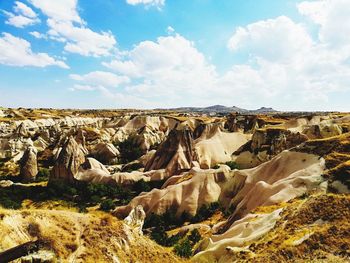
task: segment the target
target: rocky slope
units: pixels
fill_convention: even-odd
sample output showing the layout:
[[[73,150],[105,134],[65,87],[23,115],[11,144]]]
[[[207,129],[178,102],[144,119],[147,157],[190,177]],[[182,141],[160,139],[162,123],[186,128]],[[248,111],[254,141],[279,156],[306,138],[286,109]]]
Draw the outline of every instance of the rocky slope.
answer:
[[[0,205],[7,209],[0,210],[0,231],[3,235],[0,244],[2,250],[36,238],[47,241],[41,251],[68,262],[76,261],[81,262],[169,262],[186,261],[189,256],[193,262],[265,262],[309,260],[346,261],[350,256],[347,218],[349,214],[350,114],[304,114],[271,113],[269,109],[261,109],[257,115],[232,113],[222,117],[210,117],[204,112],[144,111],[98,111],[3,109],[0,124],[0,187]],[[156,245],[150,238],[162,245]]]

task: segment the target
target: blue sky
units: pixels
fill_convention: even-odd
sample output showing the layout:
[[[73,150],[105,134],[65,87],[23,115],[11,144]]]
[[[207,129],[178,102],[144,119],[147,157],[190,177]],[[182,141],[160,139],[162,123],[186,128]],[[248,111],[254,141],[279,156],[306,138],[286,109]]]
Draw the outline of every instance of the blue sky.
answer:
[[[192,106],[207,106],[217,104],[255,109],[264,106],[273,107],[280,110],[332,110],[349,111],[350,87],[350,0],[277,1],[273,0],[97,0],[19,0],[15,1],[0,1],[0,106],[15,107],[100,108],[146,108]]]

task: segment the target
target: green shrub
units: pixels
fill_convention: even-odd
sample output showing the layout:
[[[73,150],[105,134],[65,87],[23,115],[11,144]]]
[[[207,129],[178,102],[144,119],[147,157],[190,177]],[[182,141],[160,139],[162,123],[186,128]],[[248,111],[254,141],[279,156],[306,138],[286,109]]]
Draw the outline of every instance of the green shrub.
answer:
[[[120,161],[123,163],[128,163],[137,159],[143,155],[143,151],[140,147],[135,138],[136,137],[130,136],[129,138],[122,142],[121,142],[116,145],[119,149],[120,153]]]
[[[180,235],[174,235],[169,237],[165,231],[163,227],[156,227],[151,233],[151,239],[152,239],[158,243],[160,245],[168,247],[174,246],[179,240],[180,239]]]
[[[225,163],[226,165],[230,167],[231,170],[238,169],[239,169],[239,165],[235,162],[233,161],[229,161]]]
[[[181,241],[174,246],[174,251],[177,255],[181,257],[188,258],[192,255],[192,247],[189,240],[187,239],[183,239],[185,240]]]
[[[114,204],[113,200],[109,199],[107,199],[103,201],[102,202],[100,205],[100,210],[105,211],[106,211],[106,212],[111,210],[115,208],[115,204]]]
[[[134,184],[133,189],[137,192],[139,193],[144,192],[148,192],[152,189],[150,185],[142,179],[138,181]]]
[[[42,167],[43,168],[39,168],[38,174],[37,174],[35,182],[36,180],[36,182],[47,181],[49,179],[50,173],[50,169]]]
[[[15,199],[11,199],[8,197],[3,197],[1,198],[0,199],[0,205],[4,207],[4,208],[11,209],[17,209],[21,208],[22,204],[20,203],[23,203],[19,200]]]
[[[145,167],[141,164],[143,163],[136,162],[135,163],[131,163],[131,164],[126,166],[126,167],[122,169],[122,172],[131,172],[139,169]]]
[[[195,223],[203,221],[207,219],[211,216],[220,208],[220,204],[217,202],[215,202],[208,205],[204,205],[202,206],[198,209],[196,214],[191,220],[192,223]]]
[[[198,229],[193,229],[188,237],[188,239],[192,244],[193,245],[194,245],[200,241],[201,237],[200,233],[199,233]]]

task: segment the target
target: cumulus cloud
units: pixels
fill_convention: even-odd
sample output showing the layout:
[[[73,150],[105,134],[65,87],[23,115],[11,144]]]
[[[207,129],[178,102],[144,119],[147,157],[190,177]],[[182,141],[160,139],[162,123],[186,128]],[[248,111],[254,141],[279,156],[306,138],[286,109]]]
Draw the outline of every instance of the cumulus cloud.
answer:
[[[350,43],[350,2],[347,0],[319,0],[317,1],[306,1],[302,2],[297,6],[300,13],[310,18],[313,22],[318,24],[320,26],[319,35],[319,40],[324,43],[336,47],[348,46]]]
[[[120,76],[126,76],[129,81],[121,82],[114,86],[87,77],[90,73],[85,75],[71,76],[77,83],[76,90],[97,90],[107,97],[122,102],[125,106],[166,107],[192,105],[202,106],[214,104],[237,105],[253,109],[257,103],[285,110],[323,110],[332,95],[338,92],[348,92],[350,80],[350,42],[347,25],[341,25],[336,16],[342,17],[348,6],[344,0],[319,0],[300,3],[297,8],[301,14],[310,18],[313,28],[319,31],[317,38],[306,29],[310,27],[283,16],[259,21],[237,28],[227,42],[228,49],[234,54],[249,54],[247,60],[234,65],[225,72],[219,73],[214,66],[196,47],[194,43],[170,29],[171,34],[157,38],[155,41],[142,41],[129,50],[121,52],[111,61],[101,63],[107,68]],[[328,104],[328,110],[335,105]]]
[[[49,28],[48,37],[53,40],[60,42],[65,43],[64,50],[71,53],[79,54],[85,56],[92,56],[97,57],[109,55],[115,49],[116,41],[114,35],[110,32],[96,32],[87,27],[87,23],[82,19],[80,17],[77,10],[77,0],[64,0],[60,1],[42,0],[30,0],[31,4],[42,11],[48,17],[47,24]]]
[[[138,44],[131,50],[125,53],[124,58],[115,60],[108,63],[103,63],[103,65],[121,74],[128,76],[134,80],[133,84],[127,86],[125,91],[131,94],[142,94],[142,96],[158,98],[157,97],[166,97],[170,100],[175,100],[181,98],[189,98],[196,94],[209,88],[214,82],[216,73],[215,68],[207,62],[203,54],[198,51],[192,42],[177,34],[173,36],[159,37],[156,42],[150,41],[145,41]]]
[[[47,39],[47,36],[41,33],[36,31],[33,31],[28,33],[38,39]]]
[[[127,3],[131,5],[137,5],[142,4],[148,6],[157,6],[159,7],[164,6],[165,2],[165,0],[126,0]]]
[[[305,28],[301,25],[294,22],[289,18],[285,16],[281,16],[274,19],[270,19],[256,22],[244,27],[239,27],[230,39],[228,45],[229,49],[233,51],[246,51],[251,55],[267,59],[269,60],[280,61],[288,59],[299,53],[301,53],[312,45],[312,40]]]
[[[81,24],[85,22],[80,18],[80,17],[77,11],[77,0],[61,0],[57,1],[47,0],[29,0],[30,3],[34,6],[39,9],[47,16],[57,21],[68,21],[75,22]]]
[[[124,76],[120,76],[110,72],[100,71],[95,71],[84,75],[75,74],[71,74],[70,77],[72,79],[82,83],[83,86],[80,85],[80,87],[87,87],[89,86],[91,90],[92,88],[93,87],[97,87],[102,86],[108,88],[113,88],[117,87],[122,84],[128,83],[130,81],[128,77]]]
[[[38,18],[36,13],[29,7],[23,3],[18,1],[15,1],[15,6],[13,7],[14,13],[6,11],[3,11],[4,13],[8,18],[5,22],[5,23],[16,27],[21,28],[39,23],[40,19]]]
[[[224,86],[238,84],[246,90],[253,90],[263,98],[279,99],[286,102],[291,101],[314,102],[308,105],[315,108],[315,103],[327,102],[329,94],[338,91],[347,91],[350,78],[350,67],[346,61],[350,58],[350,48],[336,48],[331,44],[336,38],[338,45],[340,41],[347,47],[350,43],[350,39],[346,39],[348,35],[341,40],[336,36],[325,38],[324,27],[328,22],[327,13],[332,11],[330,3],[339,2],[335,10],[346,8],[339,3],[345,1],[325,1],[304,2],[297,6],[302,15],[309,15],[313,22],[321,25],[319,39],[313,39],[303,26],[294,22],[290,18],[284,17],[260,21],[238,28],[229,41],[228,46],[232,52],[245,51],[250,54],[250,59],[246,64],[233,67],[224,77]],[[338,33],[343,34],[343,31],[333,30]]]
[[[69,68],[63,61],[57,60],[51,57],[45,53],[34,53],[31,49],[31,44],[27,41],[21,38],[16,37],[8,33],[2,33],[2,37],[0,39],[0,64],[12,66],[27,66],[44,67],[52,65],[67,69]]]

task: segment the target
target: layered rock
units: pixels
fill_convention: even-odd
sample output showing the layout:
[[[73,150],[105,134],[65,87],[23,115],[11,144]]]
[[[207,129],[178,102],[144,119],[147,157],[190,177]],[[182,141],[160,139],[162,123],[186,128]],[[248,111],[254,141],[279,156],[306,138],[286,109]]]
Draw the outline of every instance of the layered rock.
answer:
[[[124,223],[134,230],[140,234],[142,234],[142,230],[146,216],[142,206],[140,205],[138,206],[136,206],[124,220]]]
[[[70,183],[75,182],[75,177],[79,170],[80,165],[85,162],[85,153],[83,147],[75,141],[75,140],[72,136],[67,139],[60,152],[53,168],[51,172],[50,179],[58,179],[66,181]]]
[[[198,162],[201,168],[206,169],[210,168],[220,163],[224,163],[230,161],[232,153],[238,149],[239,147],[248,142],[251,136],[240,132],[229,132],[223,131],[223,123],[213,123],[209,124],[204,124],[194,131],[199,135],[198,129],[202,130],[199,137],[194,141],[195,154],[195,158]]]
[[[145,167],[145,171],[156,170],[161,169],[165,169],[171,174],[177,174],[182,171],[190,169],[192,165],[194,150],[193,139],[193,135],[191,129],[185,128],[181,130],[174,129],[170,132],[166,140],[160,145],[155,153],[152,157],[147,163]]]
[[[308,140],[307,136],[298,132],[292,132],[288,130],[282,128],[278,128],[270,127],[271,128],[258,129],[253,133],[252,139],[233,153],[234,157],[234,161],[236,161],[241,168],[250,168],[260,164],[269,160],[276,155],[284,150],[289,149],[298,145]]]
[[[240,115],[232,113],[232,114],[228,115],[225,123],[225,127],[228,131],[233,132],[246,132],[244,133],[250,132],[254,132],[255,129],[263,126],[264,124],[262,120],[259,120],[257,115]]]
[[[103,163],[108,164],[112,164],[117,163],[119,154],[120,154],[118,150],[113,144],[109,143],[98,143],[94,148],[91,153],[92,156]]]
[[[37,150],[33,147],[29,147],[24,153],[20,161],[20,175],[23,182],[29,182],[34,181],[38,172],[37,161]]]
[[[103,164],[93,158],[88,157],[83,164],[81,164],[77,173],[75,176],[75,179],[80,181],[84,181],[94,183],[103,183],[107,184],[111,183],[112,179],[110,174]]]
[[[174,176],[169,179],[170,182],[166,182],[164,188],[160,189],[154,189],[150,192],[141,195],[136,197],[126,206],[116,208],[115,213],[119,216],[127,216],[131,210],[140,205],[142,206],[146,214],[154,213],[158,214],[162,214],[171,208],[175,208],[179,217],[184,211],[191,215],[195,215],[197,211],[203,204],[207,204],[218,201],[218,200],[222,194],[222,189],[232,175],[232,171],[227,166],[223,166],[217,170],[202,170],[198,168],[194,168],[180,176]]]

